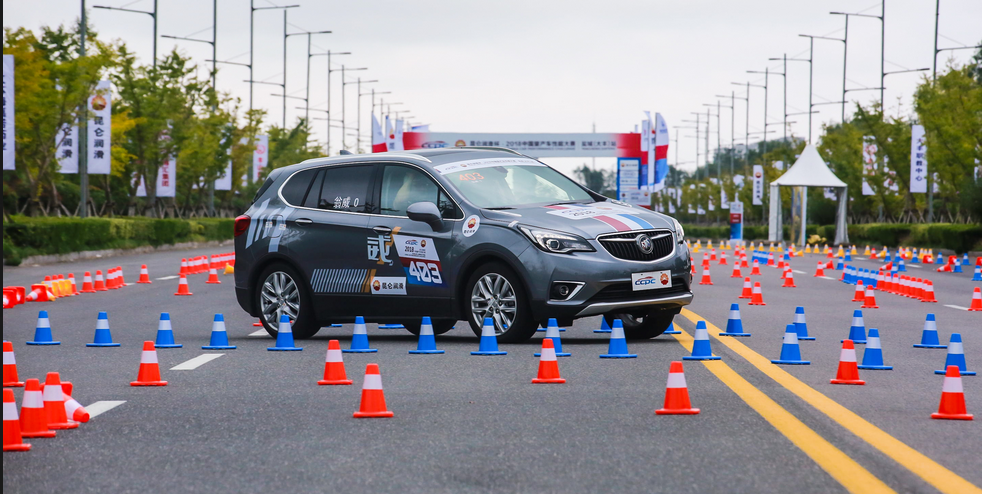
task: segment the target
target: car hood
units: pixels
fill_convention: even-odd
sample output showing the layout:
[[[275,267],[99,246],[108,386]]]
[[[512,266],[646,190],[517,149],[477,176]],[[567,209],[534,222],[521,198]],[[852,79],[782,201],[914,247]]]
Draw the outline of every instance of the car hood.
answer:
[[[600,202],[589,204],[570,204],[521,208],[501,212],[484,210],[485,217],[492,219],[502,219],[506,216],[522,225],[548,229],[575,234],[591,239],[604,234],[641,230],[662,229],[674,230],[674,223],[670,217],[640,208],[617,204],[612,202]]]

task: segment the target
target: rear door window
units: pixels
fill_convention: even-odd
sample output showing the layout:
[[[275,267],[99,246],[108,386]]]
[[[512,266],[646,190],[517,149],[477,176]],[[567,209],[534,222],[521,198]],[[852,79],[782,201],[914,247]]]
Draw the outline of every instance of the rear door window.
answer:
[[[354,166],[332,167],[325,168],[321,177],[314,183],[319,185],[311,190],[304,204],[316,204],[316,208],[331,211],[362,213],[367,213],[371,212],[369,197],[374,165],[358,165]]]

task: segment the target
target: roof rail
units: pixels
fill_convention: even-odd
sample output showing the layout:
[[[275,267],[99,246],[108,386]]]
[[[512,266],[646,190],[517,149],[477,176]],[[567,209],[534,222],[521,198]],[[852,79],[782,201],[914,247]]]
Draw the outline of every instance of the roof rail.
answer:
[[[482,150],[499,151],[517,155],[521,156],[525,156],[525,155],[509,148],[504,147],[482,146],[457,146],[453,149],[465,149]]]

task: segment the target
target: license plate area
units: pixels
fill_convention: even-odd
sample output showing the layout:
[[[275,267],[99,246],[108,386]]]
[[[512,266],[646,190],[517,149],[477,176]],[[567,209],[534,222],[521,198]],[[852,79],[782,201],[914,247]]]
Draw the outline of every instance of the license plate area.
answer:
[[[652,272],[632,273],[632,291],[638,291],[662,289],[672,287],[671,271],[654,271]]]

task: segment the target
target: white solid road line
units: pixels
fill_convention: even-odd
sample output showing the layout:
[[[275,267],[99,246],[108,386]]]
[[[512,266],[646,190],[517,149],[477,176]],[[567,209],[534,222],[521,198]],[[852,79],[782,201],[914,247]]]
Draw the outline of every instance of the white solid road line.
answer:
[[[945,305],[945,307],[947,307],[955,309],[964,311],[968,311],[968,308],[960,306],[954,305]]]
[[[199,356],[171,368],[172,371],[190,370],[194,370],[211,361],[223,356],[225,354],[204,354]]]
[[[127,402],[125,401],[98,401],[85,407],[86,411],[88,411],[90,418],[94,418]]]
[[[800,274],[807,274],[806,272],[797,270],[791,270],[795,273]]]
[[[167,277],[156,278],[157,281],[163,281],[177,279],[180,277],[178,276],[165,276]]]
[[[909,264],[905,267],[920,269],[922,269],[922,266],[917,265],[913,264]]]
[[[837,279],[826,276],[821,276],[817,278],[830,280],[837,281]]]
[[[260,329],[248,335],[250,337],[268,337],[269,333],[264,329]]]

